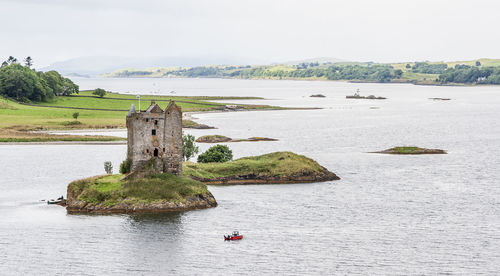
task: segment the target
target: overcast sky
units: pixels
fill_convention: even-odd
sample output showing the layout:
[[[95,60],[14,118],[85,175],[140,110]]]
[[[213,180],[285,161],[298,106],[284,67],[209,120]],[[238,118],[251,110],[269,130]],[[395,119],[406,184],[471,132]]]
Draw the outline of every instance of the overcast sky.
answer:
[[[500,1],[494,0],[334,0],[178,0],[0,0],[0,59],[11,55],[21,58],[29,55],[33,57],[38,67],[66,59],[84,56],[120,56],[135,57],[152,56],[175,57],[240,57],[257,62],[273,62],[318,57],[333,57],[347,60],[384,62],[424,60],[451,60],[474,59],[483,57],[500,58]]]

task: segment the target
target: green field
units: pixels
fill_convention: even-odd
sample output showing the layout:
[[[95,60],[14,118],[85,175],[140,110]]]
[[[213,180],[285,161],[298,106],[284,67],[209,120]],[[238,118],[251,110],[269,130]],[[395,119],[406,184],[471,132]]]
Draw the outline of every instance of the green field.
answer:
[[[103,98],[93,97],[90,91],[83,91],[77,96],[57,97],[55,101],[36,103],[36,106],[26,105],[2,98],[0,98],[0,129],[5,128],[11,128],[21,130],[46,129],[102,128],[108,128],[125,127],[125,116],[133,103],[139,110],[139,104],[135,95],[129,95],[109,93]],[[160,107],[164,108],[168,105],[169,100],[173,100],[182,108],[183,112],[204,111],[213,111],[222,109],[226,104],[220,103],[206,102],[213,99],[222,100],[241,99],[236,97],[181,97],[159,96],[142,96],[141,103],[141,109],[144,110],[150,105],[150,100],[153,98]],[[272,109],[279,108],[264,105],[238,105],[245,109]],[[72,117],[75,112],[79,113],[78,120],[79,124],[73,124],[76,120]],[[98,109],[108,109],[117,111],[107,111]],[[85,109],[75,109],[77,108],[87,108]]]
[[[112,141],[120,139],[100,136],[60,136],[27,132],[33,130],[68,129],[115,128],[126,128],[125,119],[132,103],[139,109],[139,103],[135,95],[128,95],[113,93],[109,93],[103,98],[94,97],[90,91],[82,91],[79,95],[71,96],[61,96],[52,101],[24,104],[0,97],[0,142],[35,142],[58,141]],[[141,109],[145,110],[150,104],[151,100],[155,100],[160,107],[165,108],[170,100],[174,100],[185,112],[202,112],[222,110],[226,104],[210,102],[208,100],[256,99],[256,97],[183,97],[167,96],[152,96],[144,95],[141,99]],[[263,105],[237,105],[242,109],[252,110],[267,109],[280,109],[282,108]],[[197,124],[189,120],[183,120],[183,127],[191,127]],[[75,112],[80,113],[77,119],[72,118]]]

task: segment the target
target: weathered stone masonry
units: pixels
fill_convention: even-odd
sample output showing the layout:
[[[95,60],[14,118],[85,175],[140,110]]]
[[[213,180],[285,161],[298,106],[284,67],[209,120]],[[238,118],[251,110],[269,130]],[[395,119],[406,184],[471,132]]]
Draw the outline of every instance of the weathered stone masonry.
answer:
[[[160,173],[167,172],[182,176],[182,163],[183,159],[182,150],[182,113],[181,108],[171,101],[164,111],[153,101],[145,112],[136,112],[133,104],[127,116],[126,121],[128,136],[127,146],[128,146],[127,156],[131,163],[131,173],[145,171]]]

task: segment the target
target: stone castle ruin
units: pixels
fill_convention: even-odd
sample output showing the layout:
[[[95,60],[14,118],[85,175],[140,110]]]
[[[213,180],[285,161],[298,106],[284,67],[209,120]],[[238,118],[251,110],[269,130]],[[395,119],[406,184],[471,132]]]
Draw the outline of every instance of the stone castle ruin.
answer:
[[[133,104],[126,118],[126,123],[128,135],[127,145],[128,149],[127,153],[127,157],[131,163],[130,175],[138,177],[153,173],[171,173],[180,176],[182,175],[182,164],[183,160],[182,147],[182,109],[171,100],[164,111],[152,100],[151,104],[145,112],[136,112],[135,108]]]

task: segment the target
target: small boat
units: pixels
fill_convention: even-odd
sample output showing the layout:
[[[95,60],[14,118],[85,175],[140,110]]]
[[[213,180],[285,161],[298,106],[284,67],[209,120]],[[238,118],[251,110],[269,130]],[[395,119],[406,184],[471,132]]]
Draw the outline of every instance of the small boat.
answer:
[[[55,200],[53,199],[47,200],[47,204],[59,204],[63,202],[64,200],[63,196],[59,197],[59,198]]]
[[[234,232],[230,235],[224,235],[224,240],[228,241],[233,240],[239,240],[243,238],[243,235],[240,235],[238,231],[232,231]]]
[[[52,200],[48,200],[47,203],[48,204],[58,204],[62,202],[64,200],[58,200],[50,199]]]

